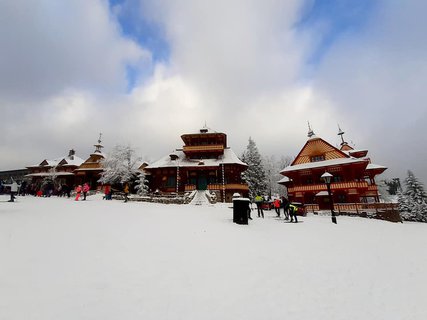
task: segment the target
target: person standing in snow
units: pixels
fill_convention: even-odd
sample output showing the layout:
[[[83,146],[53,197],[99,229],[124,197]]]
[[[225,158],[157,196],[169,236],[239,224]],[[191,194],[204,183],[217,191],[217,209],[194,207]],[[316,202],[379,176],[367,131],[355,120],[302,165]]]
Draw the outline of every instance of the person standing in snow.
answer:
[[[106,184],[108,185],[105,185],[104,190],[104,197],[103,199],[107,200],[111,200],[110,197],[110,185]]]
[[[295,223],[298,223],[297,216],[298,207],[292,204],[290,204],[289,207],[289,214],[291,219],[290,222],[294,222],[294,217],[295,219]]]
[[[258,194],[255,198],[255,202],[257,207],[258,215],[258,217],[262,217],[261,216],[264,218],[263,208],[262,207],[263,201],[263,197],[259,195]]]
[[[277,199],[279,198],[275,199],[273,203],[274,205],[275,210],[278,218],[279,216],[280,218],[280,206],[281,204],[279,199]]]
[[[129,187],[128,183],[125,183],[124,190],[123,188],[124,194],[124,198],[125,196],[124,202],[127,202],[128,201]]]
[[[70,188],[66,183],[62,185],[62,188],[64,196],[67,195],[68,198],[70,198]]]
[[[81,195],[82,190],[82,186],[80,185],[77,186],[75,192],[76,190],[76,196],[75,201],[78,201]]]
[[[284,210],[284,214],[285,220],[289,220],[289,203],[288,199],[284,196],[282,198],[282,205]]]
[[[83,194],[83,200],[86,200],[87,193],[90,189],[89,185],[87,184],[89,183],[84,183],[82,190]]]
[[[14,202],[15,198],[16,200],[15,194],[17,194],[18,190],[18,186],[17,182],[13,180],[12,184],[11,185],[10,199],[9,202]]]

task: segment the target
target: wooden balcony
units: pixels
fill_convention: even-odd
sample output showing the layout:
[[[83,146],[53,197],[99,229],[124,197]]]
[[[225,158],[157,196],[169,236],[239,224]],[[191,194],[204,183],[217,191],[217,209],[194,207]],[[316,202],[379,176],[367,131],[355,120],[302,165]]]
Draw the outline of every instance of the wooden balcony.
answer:
[[[222,145],[201,145],[197,146],[184,146],[183,149],[184,153],[223,153],[224,151],[224,146]]]
[[[369,186],[367,182],[366,181],[363,181],[359,182],[346,182],[332,183],[331,186],[331,190],[355,189],[367,189],[370,187],[375,187],[376,189],[376,186]],[[305,185],[288,188],[288,192],[290,193],[299,192],[315,192],[326,191],[327,189],[326,184],[315,184],[311,185]]]

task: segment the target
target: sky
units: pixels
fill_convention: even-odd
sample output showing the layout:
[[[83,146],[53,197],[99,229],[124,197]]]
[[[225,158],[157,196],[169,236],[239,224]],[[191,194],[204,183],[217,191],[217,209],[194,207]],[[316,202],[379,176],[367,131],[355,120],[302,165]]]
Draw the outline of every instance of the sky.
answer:
[[[339,142],[338,125],[345,131],[345,139],[355,148],[368,149],[372,162],[389,167],[383,178],[404,177],[409,168],[426,184],[427,141],[425,132],[427,91],[422,87],[427,81],[427,43],[425,39],[427,2],[419,0],[287,0],[151,0],[17,0],[0,2],[0,110],[1,124],[0,147],[0,170],[16,169],[66,155],[72,147],[85,160],[92,151],[101,131],[105,153],[118,144],[130,144],[145,161],[154,161],[182,145],[181,134],[198,131],[205,123],[213,130],[226,133],[230,147],[239,155],[244,151],[251,136],[262,154],[295,157],[306,141],[309,121],[316,135],[337,146]]]

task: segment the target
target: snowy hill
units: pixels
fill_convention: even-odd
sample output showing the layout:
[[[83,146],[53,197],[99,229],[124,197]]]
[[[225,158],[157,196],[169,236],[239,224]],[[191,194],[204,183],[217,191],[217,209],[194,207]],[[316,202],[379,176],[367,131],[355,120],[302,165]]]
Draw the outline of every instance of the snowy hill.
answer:
[[[425,303],[427,276],[426,270],[427,224],[411,223],[398,224],[360,218],[338,217],[338,225],[332,224],[328,216],[308,216],[299,224],[286,223],[276,218],[274,211],[266,212],[265,219],[254,218],[248,226],[232,224],[232,210],[222,203],[212,206],[173,205],[134,202],[104,201],[98,196],[89,197],[87,201],[76,202],[69,199],[20,197],[16,203],[6,203],[7,197],[0,195],[0,319],[17,320],[80,319],[257,319],[427,319],[427,307]]]

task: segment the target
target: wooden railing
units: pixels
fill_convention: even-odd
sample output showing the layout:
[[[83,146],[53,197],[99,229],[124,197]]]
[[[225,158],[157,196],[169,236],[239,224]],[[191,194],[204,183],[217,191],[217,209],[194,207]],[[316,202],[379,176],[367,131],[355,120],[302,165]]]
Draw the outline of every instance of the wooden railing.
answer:
[[[239,190],[246,191],[248,190],[248,186],[244,184],[225,184],[224,186],[226,190]],[[208,190],[222,190],[223,188],[223,184],[209,184],[207,187]],[[192,184],[188,185],[185,185],[185,190],[186,192],[195,190],[196,189],[196,185]]]
[[[245,191],[248,190],[248,186],[245,184],[225,184],[225,189],[228,190],[241,190]],[[221,190],[223,189],[223,185],[221,184],[209,184],[208,186],[208,190]]]
[[[192,191],[196,189],[196,185],[190,184],[192,185],[185,185],[185,192]]]
[[[346,182],[332,183],[331,185],[331,189],[334,190],[344,189],[359,188],[366,188],[368,189],[370,187],[366,181],[354,182],[355,181],[351,182]],[[315,192],[326,191],[327,189],[326,184],[315,184],[311,185],[305,185],[292,187],[288,189],[289,194],[290,193],[297,192],[303,192],[310,191]],[[375,188],[377,186],[370,186]],[[377,189],[372,189],[375,190]]]
[[[214,151],[221,152],[224,150],[224,146],[222,145],[200,145],[196,146],[184,146],[183,149],[184,152],[209,152]]]
[[[334,206],[334,211],[338,213],[354,213],[358,214],[362,212],[367,212],[390,211],[398,211],[398,203],[335,203]],[[315,212],[320,210],[318,204],[307,204],[303,206],[305,207],[305,212]]]

